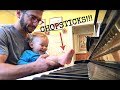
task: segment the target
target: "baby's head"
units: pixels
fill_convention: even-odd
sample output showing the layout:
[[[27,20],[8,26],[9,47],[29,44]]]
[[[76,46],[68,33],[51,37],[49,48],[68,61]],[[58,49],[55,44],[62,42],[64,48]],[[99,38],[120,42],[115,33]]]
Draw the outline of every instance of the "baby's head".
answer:
[[[39,31],[35,31],[37,32],[33,32],[30,39],[29,44],[33,51],[40,54],[45,54],[46,53],[49,41],[47,35]]]

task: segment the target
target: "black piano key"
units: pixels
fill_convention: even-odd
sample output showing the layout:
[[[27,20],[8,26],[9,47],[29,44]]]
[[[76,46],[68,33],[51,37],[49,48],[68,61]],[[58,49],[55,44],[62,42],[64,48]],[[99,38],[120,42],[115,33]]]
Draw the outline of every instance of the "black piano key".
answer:
[[[88,77],[88,73],[55,73],[53,72],[49,74],[54,75],[64,75],[75,76]]]
[[[53,72],[54,73],[75,73],[73,72],[77,73],[75,72],[87,73],[88,70],[87,65],[83,66],[82,65],[80,66],[76,65],[74,66],[73,66],[61,69]]]
[[[71,74],[81,75],[88,74],[88,71],[86,70],[75,70],[69,71],[65,69],[66,70],[61,70],[49,73],[52,74],[70,74],[73,75]]]
[[[46,78],[50,77],[48,78],[60,79],[58,78],[62,79],[66,79],[79,80],[88,80],[88,77],[75,76],[63,75],[54,75],[48,74],[50,75],[43,75],[40,77],[48,77]]]
[[[74,79],[68,78],[70,79],[64,78],[60,78],[56,77],[58,78],[51,77],[47,77],[43,76],[45,77],[36,77],[31,80],[77,80],[79,79]]]

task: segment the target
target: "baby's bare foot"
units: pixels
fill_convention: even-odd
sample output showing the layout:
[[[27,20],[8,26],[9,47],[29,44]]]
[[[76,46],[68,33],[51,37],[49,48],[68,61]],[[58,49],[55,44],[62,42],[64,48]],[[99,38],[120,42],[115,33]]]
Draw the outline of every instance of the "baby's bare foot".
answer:
[[[60,57],[58,62],[62,65],[69,64],[71,63],[72,58],[74,54],[74,50],[72,48],[71,50]]]

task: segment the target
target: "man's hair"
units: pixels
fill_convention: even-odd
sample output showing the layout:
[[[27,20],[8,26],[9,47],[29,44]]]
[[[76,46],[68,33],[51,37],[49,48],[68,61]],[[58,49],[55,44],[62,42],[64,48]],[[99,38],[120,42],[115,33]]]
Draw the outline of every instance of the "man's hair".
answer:
[[[25,12],[29,10],[21,10],[21,12],[25,13]],[[41,10],[39,11],[43,11],[45,10]]]
[[[25,12],[29,10],[20,10],[21,12]]]

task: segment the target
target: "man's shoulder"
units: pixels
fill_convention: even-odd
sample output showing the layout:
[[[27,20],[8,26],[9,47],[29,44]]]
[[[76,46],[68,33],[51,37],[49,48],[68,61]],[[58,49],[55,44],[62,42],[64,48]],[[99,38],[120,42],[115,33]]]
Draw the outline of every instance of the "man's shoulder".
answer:
[[[8,34],[8,33],[10,30],[11,25],[0,25],[0,35],[1,37],[9,35]]]
[[[11,28],[13,26],[11,24],[8,24],[4,25],[0,25],[0,31],[1,33],[1,29],[3,31],[5,31]]]
[[[12,27],[12,25],[10,24],[2,24],[4,25],[0,25],[0,29],[1,27],[3,29]]]

